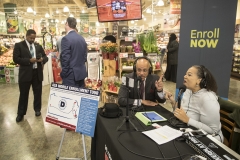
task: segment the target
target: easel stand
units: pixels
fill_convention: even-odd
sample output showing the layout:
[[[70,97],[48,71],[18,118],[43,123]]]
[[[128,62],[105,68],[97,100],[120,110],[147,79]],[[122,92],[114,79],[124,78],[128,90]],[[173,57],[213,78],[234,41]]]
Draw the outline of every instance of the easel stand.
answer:
[[[72,158],[60,157],[60,154],[62,146],[63,141],[65,136],[66,130],[66,129],[65,127],[63,133],[62,137],[58,151],[58,153],[56,159],[57,160],[63,159],[76,160],[83,160],[83,158]],[[85,138],[83,134],[82,135],[83,148],[84,152],[84,160],[87,160],[87,155],[86,151]]]
[[[130,122],[130,123],[134,128],[137,132],[138,130],[137,128],[132,121],[130,120],[128,112],[129,112],[129,102],[128,104],[129,98],[129,92],[130,92],[128,84],[129,82],[127,81],[129,81],[127,77],[126,78],[126,86],[128,90],[127,95],[127,102],[126,111],[126,115],[121,124],[117,127],[117,131],[121,128],[124,123],[126,123]]]

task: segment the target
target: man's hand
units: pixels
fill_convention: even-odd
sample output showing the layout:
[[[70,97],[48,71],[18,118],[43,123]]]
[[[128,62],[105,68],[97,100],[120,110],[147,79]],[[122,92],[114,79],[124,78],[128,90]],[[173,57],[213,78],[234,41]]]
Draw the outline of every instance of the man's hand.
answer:
[[[32,58],[31,57],[30,62],[33,63],[37,62],[37,59],[36,58]]]
[[[172,93],[168,91],[164,90],[165,94],[165,99],[167,100],[174,101],[174,99]]]
[[[146,100],[142,100],[142,104],[148,106],[155,106],[159,104],[157,103],[152,101]]]
[[[37,59],[35,58],[31,58],[30,61],[32,63],[38,62],[42,62],[43,60],[43,58]]]
[[[36,62],[42,62],[43,60],[43,58],[39,58],[41,59],[36,59]]]
[[[158,91],[162,91],[163,89],[163,84],[162,80],[163,76],[162,74],[158,81],[155,81],[155,86],[157,90]]]

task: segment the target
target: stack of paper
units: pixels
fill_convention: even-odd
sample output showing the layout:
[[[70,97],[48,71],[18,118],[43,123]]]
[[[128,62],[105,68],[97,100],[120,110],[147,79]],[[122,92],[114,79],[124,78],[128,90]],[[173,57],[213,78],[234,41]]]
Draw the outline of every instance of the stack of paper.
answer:
[[[148,131],[142,132],[144,134],[151,138],[153,140],[160,145],[161,144],[167,143],[168,142],[176,138],[181,136],[182,134],[182,132],[178,130],[172,128],[166,125],[162,127],[160,127],[160,128]]]

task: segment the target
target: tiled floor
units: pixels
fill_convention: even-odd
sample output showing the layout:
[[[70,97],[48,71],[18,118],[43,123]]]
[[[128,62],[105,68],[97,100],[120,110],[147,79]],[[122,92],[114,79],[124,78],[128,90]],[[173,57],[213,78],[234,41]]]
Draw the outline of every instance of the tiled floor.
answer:
[[[29,104],[28,111],[22,122],[18,123],[15,121],[17,110],[18,99],[19,93],[17,84],[0,84],[0,133],[0,160],[51,160],[56,159],[56,157],[61,138],[62,137],[63,129],[57,126],[45,122],[46,111],[47,107],[49,93],[50,87],[49,85],[43,87],[42,108],[42,115],[39,117],[35,117],[32,105],[33,96],[32,95],[32,90],[30,93],[29,100]],[[65,157],[74,158],[78,158],[83,156],[82,142],[81,135],[75,132],[67,131],[65,135],[65,140],[64,140],[62,149],[61,156]],[[229,94],[229,100],[240,104],[240,81],[235,80],[231,79],[230,83]],[[166,88],[173,93],[175,92],[176,83],[168,82],[164,82]],[[88,152],[90,149],[91,137],[85,137],[86,147]],[[167,103],[162,106],[169,108],[169,103]]]

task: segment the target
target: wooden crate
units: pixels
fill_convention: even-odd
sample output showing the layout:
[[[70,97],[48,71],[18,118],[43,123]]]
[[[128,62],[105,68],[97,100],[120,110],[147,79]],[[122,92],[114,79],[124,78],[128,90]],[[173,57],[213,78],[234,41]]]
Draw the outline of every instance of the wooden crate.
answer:
[[[114,60],[103,60],[104,73],[103,76],[115,76],[116,74],[116,61]]]

